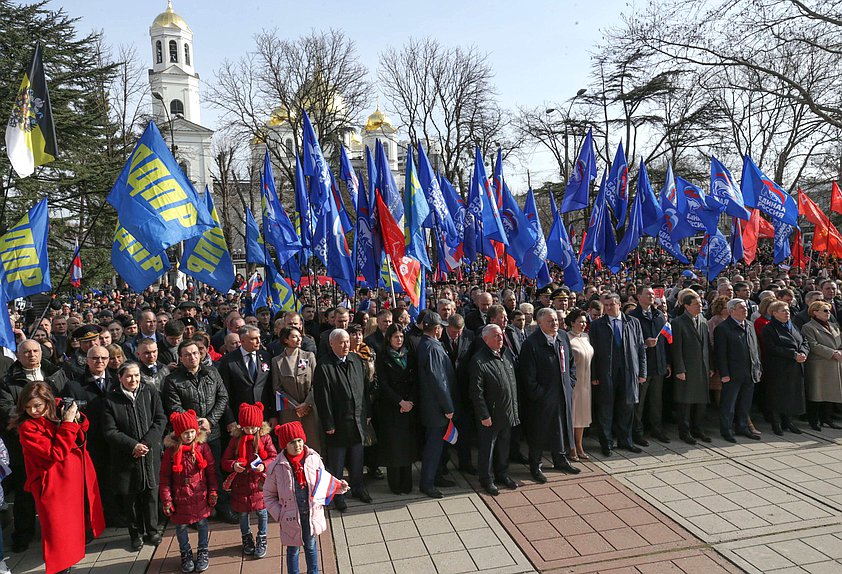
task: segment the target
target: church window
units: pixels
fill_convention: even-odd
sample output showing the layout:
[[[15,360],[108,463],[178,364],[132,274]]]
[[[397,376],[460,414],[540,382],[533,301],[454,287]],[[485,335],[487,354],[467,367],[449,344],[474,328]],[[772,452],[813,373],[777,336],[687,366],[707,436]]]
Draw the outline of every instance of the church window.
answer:
[[[285,142],[285,146],[287,155],[291,156],[294,155],[294,146],[292,138],[288,138]]]
[[[184,44],[184,50],[185,64],[189,66],[190,65],[190,48],[188,44]]]
[[[177,43],[174,39],[169,42],[169,61],[172,63],[178,63],[178,48]]]
[[[160,40],[156,42],[156,63],[160,65],[163,61],[163,56],[162,43]]]
[[[170,105],[170,112],[172,116],[179,114],[184,115],[184,105],[182,101],[178,99],[172,99]]]

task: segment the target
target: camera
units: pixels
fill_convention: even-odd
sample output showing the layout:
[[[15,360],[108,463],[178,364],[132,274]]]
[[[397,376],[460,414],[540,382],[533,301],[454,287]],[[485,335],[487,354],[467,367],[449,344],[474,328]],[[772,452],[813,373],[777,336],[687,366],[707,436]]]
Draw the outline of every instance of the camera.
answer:
[[[65,412],[71,405],[75,403],[79,411],[82,411],[86,409],[89,401],[81,400],[77,400],[73,398],[69,397],[62,397],[57,407],[57,417],[62,418]]]

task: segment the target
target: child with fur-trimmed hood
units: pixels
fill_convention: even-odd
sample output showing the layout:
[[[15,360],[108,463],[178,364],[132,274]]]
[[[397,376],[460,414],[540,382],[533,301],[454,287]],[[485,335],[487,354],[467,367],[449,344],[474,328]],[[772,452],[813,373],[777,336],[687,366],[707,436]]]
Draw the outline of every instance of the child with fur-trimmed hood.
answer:
[[[181,555],[181,572],[201,572],[207,569],[209,564],[208,551],[209,528],[207,519],[218,500],[214,457],[207,442],[207,433],[200,431],[195,411],[191,409],[183,412],[174,412],[169,416],[174,432],[164,438],[165,449],[161,465],[159,494],[164,513],[176,527],[176,535]],[[198,536],[198,549],[195,562],[189,542],[187,526],[197,522]]]
[[[238,424],[231,432],[231,439],[222,457],[221,466],[223,471],[230,473],[223,486],[226,490],[230,490],[230,506],[233,511],[239,513],[244,554],[262,558],[267,552],[268,515],[263,496],[263,485],[268,467],[277,456],[277,452],[271,439],[271,428],[264,420],[264,405],[258,402],[253,405],[246,403],[239,405]],[[257,541],[252,536],[249,522],[250,512],[257,512]]]

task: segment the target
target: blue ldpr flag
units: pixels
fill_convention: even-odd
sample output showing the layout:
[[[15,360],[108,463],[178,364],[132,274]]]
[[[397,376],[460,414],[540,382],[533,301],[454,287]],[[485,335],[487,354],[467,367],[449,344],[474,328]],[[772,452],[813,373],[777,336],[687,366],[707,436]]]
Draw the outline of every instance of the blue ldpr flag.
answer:
[[[268,265],[265,267],[266,277],[254,301],[254,307],[269,306],[273,313],[283,310],[286,311],[300,311],[300,304],[296,298],[294,292],[287,282],[281,275],[275,267],[274,263],[270,261]]]
[[[183,254],[179,267],[188,275],[211,286],[219,292],[225,294],[230,290],[235,280],[234,267],[212,198],[210,191],[206,187],[205,194],[206,206],[217,226],[204,232],[202,236],[185,241]]]
[[[583,209],[588,206],[590,185],[597,176],[597,170],[594,149],[592,130],[589,129],[567,183],[561,207],[561,213]]]
[[[310,201],[317,216],[321,214],[326,205],[328,197],[331,193],[331,177],[328,165],[324,157],[312,124],[306,111],[302,110],[303,122],[302,153],[302,167],[304,175],[311,177],[310,194]]]
[[[508,245],[508,240],[501,220],[497,201],[493,194],[487,176],[479,147],[476,146],[475,153],[474,172],[471,195],[472,198],[479,196],[481,200],[482,237]],[[495,250],[483,248],[483,253],[490,256]]]
[[[457,238],[457,231],[440,183],[420,142],[417,144],[418,162],[417,168],[418,178],[430,209],[430,214],[423,226],[427,228],[433,228],[437,227],[443,231],[450,243],[454,242]]]
[[[794,198],[783,190],[773,181],[764,174],[754,163],[750,157],[745,155],[741,183],[741,189],[746,208],[756,208],[770,215],[773,221],[780,221],[794,227],[798,225],[797,221],[798,215],[798,207]]]
[[[269,155],[267,150],[264,157],[264,164],[261,176],[262,188],[262,207],[264,240],[269,242],[275,249],[279,264],[283,266],[287,261],[301,250],[301,242],[292,223],[280,202],[275,188],[274,177]]]
[[[774,246],[773,263],[779,264],[791,256],[791,249],[789,239],[794,227],[778,219],[773,218],[774,236]]]
[[[4,347],[12,351],[15,351],[17,345],[9,312],[8,305],[8,301],[0,299],[0,347]]]
[[[404,226],[405,248],[405,255],[413,258],[420,262],[424,268],[430,270],[432,267],[426,250],[426,239],[422,224],[427,219],[431,212],[415,170],[412,149],[409,145],[407,151],[404,196],[404,203],[405,221]]]
[[[246,207],[246,227],[245,232],[246,242],[246,259],[247,263],[253,263],[261,265],[265,265],[267,260],[267,251],[257,223],[250,209]]]
[[[552,193],[550,193],[550,205],[553,221],[547,240],[547,259],[557,264],[562,268],[564,276],[564,283],[573,291],[578,292],[583,290],[584,284],[576,257],[560,214],[557,209]]]
[[[606,181],[606,201],[613,212],[617,220],[616,229],[621,229],[625,223],[628,207],[628,166],[622,144],[620,141]]]
[[[677,192],[685,198],[687,211],[686,216],[687,226],[692,232],[686,236],[694,235],[697,232],[715,233],[718,223],[720,212],[717,208],[713,208],[709,207],[709,199],[700,188],[680,177],[675,177]]]
[[[356,173],[350,163],[344,145],[340,145],[340,177],[346,184],[353,207],[358,204],[359,180]]]
[[[308,198],[306,182],[304,178],[303,169],[298,154],[296,154],[295,178],[294,180],[295,202],[294,227],[304,249],[308,249],[312,248],[312,232],[314,225],[314,220]]]
[[[549,271],[547,265],[547,253],[548,249],[538,214],[533,190],[530,186],[524,208],[524,215],[529,224],[530,232],[535,240],[535,244],[527,253],[523,264],[521,270],[527,277],[538,280],[538,286],[541,287],[550,282]],[[540,282],[546,278],[546,283]]]
[[[111,262],[113,267],[135,292],[141,293],[147,287],[153,283],[169,269],[169,259],[164,249],[154,255],[123,226],[118,217],[112,249]]]
[[[728,241],[722,233],[717,229],[715,234],[705,234],[699,253],[693,266],[703,273],[709,281],[713,280],[723,269],[731,263],[732,256]]]
[[[663,212],[655,197],[654,191],[651,185],[645,165],[641,157],[636,194],[642,194],[641,205],[641,210],[643,225],[643,231],[645,235],[657,237],[663,223]]]
[[[708,206],[720,212],[724,211],[729,215],[748,221],[750,217],[750,213],[746,208],[742,192],[737,185],[730,172],[717,158],[711,155],[710,180],[710,192],[707,199]]]
[[[609,262],[614,266],[619,266],[619,264],[625,261],[629,254],[637,248],[643,231],[642,210],[642,205],[643,195],[637,194],[632,204],[627,227],[621,240],[617,247],[613,261]]]
[[[47,242],[49,226],[48,201],[45,197],[34,206],[10,229],[0,239],[0,283],[2,290],[0,301],[6,301],[52,290]]]
[[[731,240],[732,262],[736,263],[744,258],[744,246],[742,237],[743,227],[743,222],[740,218],[732,217],[732,231]]]
[[[108,202],[116,209],[118,217],[127,231],[149,250],[157,253],[183,240],[200,235],[215,225],[211,216],[198,194],[173,157],[154,122],[150,122],[125,165],[107,198]]]

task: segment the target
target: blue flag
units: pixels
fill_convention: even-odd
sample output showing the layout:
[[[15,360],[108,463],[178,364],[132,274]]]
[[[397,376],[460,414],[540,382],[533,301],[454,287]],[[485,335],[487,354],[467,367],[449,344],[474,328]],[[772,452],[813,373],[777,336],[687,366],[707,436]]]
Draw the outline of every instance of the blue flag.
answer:
[[[509,241],[508,253],[514,258],[519,267],[523,268],[525,262],[528,255],[533,249],[537,241],[534,230],[513,196],[504,180],[502,184],[503,190],[503,208],[501,212],[502,221]]]
[[[343,233],[349,233],[353,228],[351,224],[350,219],[341,196],[340,188],[335,179],[333,172],[328,167],[329,171],[331,184],[331,193],[334,200],[334,204],[337,208],[339,217],[342,224]]]
[[[366,165],[368,176],[368,186],[367,190],[368,196],[369,216],[369,225],[372,235],[372,251],[374,259],[374,263],[377,268],[381,268],[385,259],[382,244],[382,239],[377,210],[376,197],[376,190],[379,179],[376,161],[367,145],[365,149],[366,159]],[[377,285],[376,284],[377,283],[368,285],[373,288]],[[366,276],[367,281],[370,279]]]
[[[699,232],[715,233],[718,223],[720,211],[716,208],[713,209],[708,206],[708,199],[702,190],[688,181],[680,177],[676,177],[676,183],[677,193],[683,196],[686,202],[686,212],[685,216],[687,225],[691,231],[687,236],[694,235]]]
[[[570,243],[569,238],[560,214],[557,209],[552,193],[550,193],[550,207],[553,219],[553,223],[547,239],[547,259],[559,265],[564,274],[564,282],[573,292],[580,292],[585,288],[575,253]]]
[[[358,202],[359,184],[359,180],[348,158],[344,145],[340,145],[340,178],[346,183],[351,201],[352,205],[356,206]]]
[[[327,199],[331,192],[331,177],[328,165],[324,157],[312,124],[306,111],[302,111],[303,119],[302,158],[302,169],[305,176],[311,177],[310,200],[316,215],[320,215],[327,203]]]
[[[270,159],[267,151],[264,157],[264,167],[261,175],[262,187],[262,207],[264,239],[275,248],[277,258],[282,267],[287,261],[301,250],[301,242],[291,221],[282,206],[277,195]]]
[[[547,264],[547,255],[548,249],[538,214],[533,190],[530,186],[524,208],[524,215],[529,224],[529,229],[535,242],[533,246],[527,252],[522,265],[521,270],[527,277],[538,280],[538,286],[542,287],[550,282],[549,272]],[[542,283],[543,279],[547,282]]]
[[[413,258],[420,262],[424,268],[430,270],[432,267],[426,250],[426,238],[422,225],[431,212],[415,170],[411,145],[407,149],[404,195],[404,202],[405,222],[404,226],[405,248],[405,255]]]
[[[107,200],[115,209],[126,230],[146,247],[157,253],[183,240],[198,236],[215,226],[212,218],[198,194],[173,157],[154,122],[150,122],[134,149],[108,196]]]
[[[298,154],[296,154],[295,178],[294,182],[295,202],[294,227],[304,249],[308,249],[312,248],[312,232],[314,220],[309,200],[308,199],[306,182],[304,178],[303,169]]]
[[[651,185],[646,168],[641,158],[636,191],[637,194],[643,194],[641,202],[641,210],[644,234],[653,237],[658,237],[659,232],[663,224],[663,212],[655,197],[654,191]]]
[[[300,311],[300,304],[296,298],[293,290],[275,267],[274,263],[270,262],[266,267],[266,277],[255,299],[254,305],[256,308],[262,306],[269,306],[273,313],[280,311]]]
[[[708,206],[720,212],[724,211],[730,215],[748,221],[750,217],[750,212],[746,209],[742,191],[738,187],[729,170],[715,157],[711,155],[710,192],[708,199]]]
[[[234,267],[212,198],[210,191],[206,187],[205,194],[206,206],[217,226],[204,232],[202,236],[185,241],[183,254],[179,268],[192,277],[209,285],[221,293],[226,294],[231,288],[235,279]]]
[[[267,260],[267,251],[257,223],[250,209],[246,207],[246,227],[245,231],[246,241],[246,262],[265,265]]]
[[[319,224],[320,232],[324,234],[319,240],[318,245],[324,244],[327,273],[342,291],[353,298],[356,278],[349,248],[341,226],[341,221],[332,195],[329,195],[327,204],[323,212],[322,219]]]
[[[418,178],[430,209],[430,214],[423,226],[427,228],[437,227],[443,231],[450,242],[454,242],[458,236],[453,219],[439,181],[420,142],[417,146],[418,156]]]
[[[617,221],[616,230],[621,229],[625,223],[628,207],[628,166],[622,144],[620,141],[606,181],[606,202],[612,210]]]
[[[715,234],[705,234],[699,253],[693,266],[700,271],[707,277],[708,281],[712,281],[726,267],[731,263],[732,256],[728,241],[718,229]]]
[[[663,248],[681,262],[686,264],[690,262],[683,253],[676,237],[681,237],[686,229],[686,236],[692,234],[692,230],[687,226],[684,214],[686,202],[683,194],[678,195],[672,171],[671,164],[668,164],[668,169],[664,186],[661,193],[660,202],[663,215],[663,221],[658,233],[658,239]]]
[[[789,239],[794,227],[778,219],[773,218],[774,236],[774,248],[773,261],[776,265],[781,263],[791,255],[791,249]]]
[[[589,129],[566,186],[561,208],[562,213],[583,209],[588,206],[590,185],[597,175],[597,170],[594,149],[592,130]]]
[[[169,260],[164,249],[154,255],[136,239],[131,234],[122,224],[118,218],[112,249],[111,261],[112,265],[119,275],[126,281],[133,291],[140,293],[165,273],[169,268]]]
[[[632,204],[628,223],[622,239],[617,247],[613,261],[611,263],[616,266],[625,261],[629,255],[638,247],[641,236],[643,232],[642,207],[643,195],[637,194]]]
[[[450,252],[450,256],[461,263],[464,253],[466,252],[465,243],[467,223],[466,224],[467,208],[463,199],[443,174],[439,176],[439,182],[448,210],[453,221],[456,236],[452,237],[445,236],[445,244]],[[473,254],[476,253],[475,244]],[[472,262],[474,255],[471,256]]]
[[[49,227],[48,200],[45,198],[32,207],[11,229],[0,238],[0,266],[2,291],[0,302],[1,302],[52,290],[47,242]]]
[[[498,203],[495,198],[488,180],[479,146],[475,147],[474,175],[472,181],[471,198],[480,197],[481,207],[482,234],[484,238],[508,245],[508,240],[505,233],[499,211]],[[494,251],[483,248],[484,255],[491,255]]]
[[[798,207],[794,198],[783,190],[757,167],[750,157],[745,155],[741,183],[742,194],[746,207],[757,208],[771,216],[773,221],[779,220],[793,227],[797,226]]]
[[[603,221],[607,216],[605,213],[606,206],[605,195],[607,173],[603,173],[603,178],[593,205],[591,209],[591,214],[579,258],[580,265],[590,255],[594,254],[599,255],[597,247],[597,242],[601,247],[604,243],[602,236],[604,227]],[[550,201],[554,204],[554,198]]]
[[[372,229],[372,211],[369,201],[369,193],[367,189],[361,189],[358,195],[358,202],[355,208],[357,216],[356,221],[356,229],[354,247],[354,260],[357,273],[363,276],[368,286],[376,289],[378,283],[380,260],[375,253],[375,236]],[[378,233],[377,251],[380,251]]]
[[[17,345],[9,312],[7,301],[0,299],[0,346],[4,347],[12,351],[16,351]]]
[[[731,252],[732,250],[732,262],[736,263],[744,258],[744,246],[742,237],[743,227],[743,220],[736,217],[732,217]]]
[[[376,168],[378,177],[376,187],[380,193],[384,203],[392,215],[395,221],[402,230],[404,226],[404,208],[402,199],[392,173],[389,162],[382,145],[378,139],[375,146],[376,160]]]

